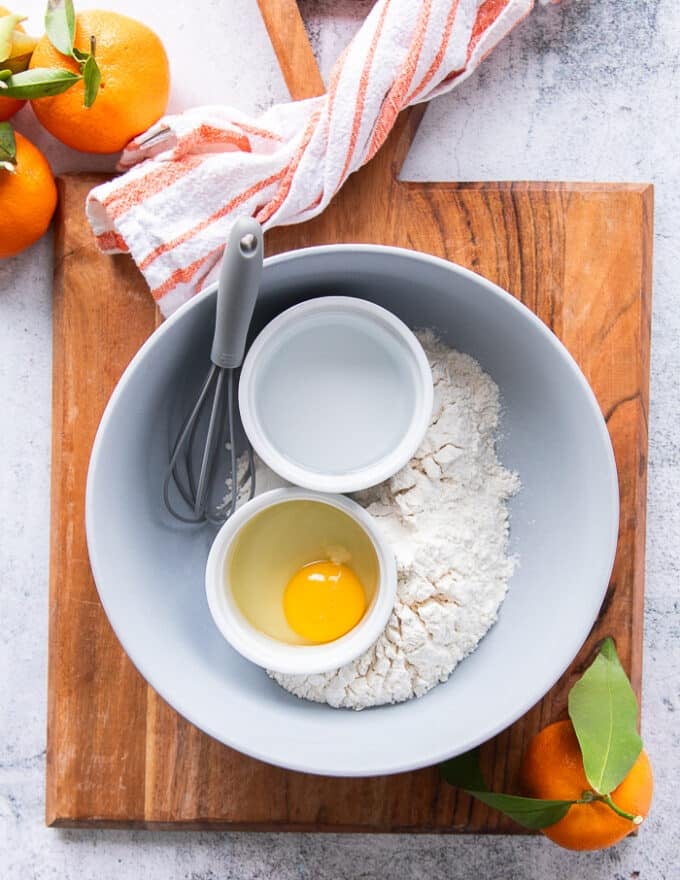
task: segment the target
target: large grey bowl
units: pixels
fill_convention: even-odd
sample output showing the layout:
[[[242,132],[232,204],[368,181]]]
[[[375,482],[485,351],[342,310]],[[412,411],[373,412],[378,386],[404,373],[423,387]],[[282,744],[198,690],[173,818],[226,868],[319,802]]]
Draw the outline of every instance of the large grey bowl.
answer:
[[[496,625],[449,679],[420,700],[356,713],[305,702],[288,694],[229,647],[210,618],[203,585],[204,567],[213,534],[209,529],[179,526],[166,514],[160,497],[170,429],[205,369],[215,305],[214,290],[208,290],[180,309],[154,333],[127,368],[107,407],[94,444],[87,484],[86,521],[90,559],[101,600],[121,643],[141,673],[168,702],[194,724],[231,747],[271,763],[313,773],[350,776],[388,774],[428,765],[465,751],[502,730],[537,702],[572,661],[594,622],[611,573],[618,529],[618,486],[611,443],[596,400],[574,361],[553,334],[528,310],[508,294],[477,275],[439,259],[403,250],[359,245],[312,248],[267,259],[252,332],[259,330],[273,315],[300,300],[326,294],[358,295],[390,309],[411,327],[433,326],[453,346],[476,357],[501,387],[504,415],[499,449],[503,463],[519,472],[523,488],[511,505],[512,550],[521,558]]]

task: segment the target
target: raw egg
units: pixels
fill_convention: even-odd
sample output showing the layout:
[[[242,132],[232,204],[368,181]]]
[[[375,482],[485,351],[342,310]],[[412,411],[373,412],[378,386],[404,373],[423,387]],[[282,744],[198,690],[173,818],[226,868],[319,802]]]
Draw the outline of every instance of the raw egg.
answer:
[[[285,500],[267,508],[248,521],[237,534],[225,563],[225,579],[237,608],[248,622],[266,636],[292,645],[310,645],[333,641],[352,629],[362,618],[376,597],[379,579],[379,563],[372,541],[359,523],[344,511],[321,500]]]
[[[351,630],[362,618],[366,609],[366,597],[362,584],[355,573],[348,565],[327,561],[317,561],[306,565],[299,569],[288,582],[283,596],[284,612],[289,625],[297,634],[313,643],[326,643],[339,638]]]

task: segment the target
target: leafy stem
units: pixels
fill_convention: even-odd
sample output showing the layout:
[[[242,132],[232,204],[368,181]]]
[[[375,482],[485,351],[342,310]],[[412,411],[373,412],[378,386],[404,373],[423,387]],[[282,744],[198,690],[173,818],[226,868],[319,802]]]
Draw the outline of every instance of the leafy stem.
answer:
[[[78,63],[80,70],[80,77],[83,81],[84,87],[84,105],[88,108],[92,106],[97,97],[101,80],[101,71],[95,59],[96,43],[95,35],[90,35],[89,43],[90,51],[86,52],[79,49],[74,46],[76,27],[76,17],[72,0],[48,0],[45,22],[46,33],[53,45],[61,54],[71,57]]]
[[[23,69],[28,65],[29,55],[0,61],[0,88],[3,97],[30,100],[58,95],[82,80],[84,87],[84,105],[88,108],[92,106],[98,94],[101,82],[101,71],[95,59],[96,37],[92,33],[89,40],[89,52],[80,50],[74,46],[76,19],[72,0],[48,0],[45,22],[46,33],[51,43],[62,55],[74,59],[80,68],[77,74],[71,70],[55,68],[43,68]],[[17,16],[3,16],[0,20],[0,45],[0,57],[10,54],[12,33],[8,28],[22,18]]]
[[[491,792],[486,787],[478,761],[478,750],[463,754],[440,765],[440,772],[444,779],[489,806],[499,810],[525,827],[532,829],[546,828],[563,818],[573,805],[604,803],[617,815],[638,827],[644,818],[623,810],[612,800],[612,793],[628,774],[641,751],[642,743],[637,731],[637,699],[619,660],[613,640],[606,638],[595,660],[571,690],[568,699],[570,717],[579,745],[589,788],[583,791],[580,798],[573,800],[548,800]]]
[[[502,812],[524,827],[533,830],[546,828],[565,817],[572,806],[590,804],[598,801],[604,803],[618,815],[636,825],[642,824],[643,818],[626,812],[615,804],[610,794],[600,794],[592,790],[583,791],[580,798],[568,800],[550,800],[512,795],[496,792],[489,792],[482,778],[478,760],[478,751],[476,750],[447,761],[439,767],[444,779],[485,804]]]

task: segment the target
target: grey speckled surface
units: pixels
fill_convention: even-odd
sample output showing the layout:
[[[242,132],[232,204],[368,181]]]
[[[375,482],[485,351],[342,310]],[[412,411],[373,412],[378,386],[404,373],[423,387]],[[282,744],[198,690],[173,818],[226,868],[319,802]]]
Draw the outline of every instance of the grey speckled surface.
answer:
[[[676,295],[680,264],[676,234],[680,221],[680,161],[677,144],[680,97],[680,8],[674,0],[568,0],[563,6],[537,10],[458,91],[438,100],[429,108],[404,173],[418,179],[483,179],[510,178],[653,181],[656,185],[656,230],[643,732],[657,772],[655,808],[638,838],[601,854],[579,855],[558,850],[541,838],[453,838],[56,831],[43,827],[45,692],[47,606],[51,321],[51,242],[48,237],[16,259],[0,262],[0,373],[2,412],[0,446],[0,876],[26,878],[130,878],[208,880],[219,878],[432,878],[610,878],[616,880],[680,878],[675,789],[680,762],[680,736],[675,713],[680,710],[679,548],[680,544],[680,408],[676,397],[680,364],[680,308]],[[161,34],[173,57],[174,107],[219,99],[252,110],[286,97],[253,0],[197,0],[191,21],[182,4],[155,4],[150,0],[119,0],[114,7],[147,21]],[[304,0],[304,8],[324,73],[371,3]],[[44,146],[56,168],[110,167],[108,158],[91,159],[66,150],[37,130],[28,110],[23,110],[17,125]],[[43,0],[15,3],[30,14],[34,32],[38,30]],[[83,0],[78,7],[101,5]]]

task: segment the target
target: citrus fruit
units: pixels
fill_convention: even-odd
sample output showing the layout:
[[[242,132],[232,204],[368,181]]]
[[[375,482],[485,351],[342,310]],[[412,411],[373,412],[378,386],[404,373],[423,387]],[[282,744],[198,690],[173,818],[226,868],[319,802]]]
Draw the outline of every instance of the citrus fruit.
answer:
[[[26,102],[20,99],[0,97],[0,121],[6,121],[18,111]],[[0,18],[11,13],[4,7],[0,6]],[[24,31],[21,24],[17,24],[15,29],[23,33]],[[0,68],[9,66],[4,62],[0,62]],[[13,45],[12,52],[13,56],[15,50]]]
[[[10,118],[24,105],[25,101],[17,99],[11,98],[0,97],[0,121],[5,121]]]
[[[60,141],[78,150],[97,153],[118,152],[134,137],[147,129],[162,116],[167,105],[169,90],[169,66],[164,48],[158,36],[144,24],[115,12],[92,10],[80,12],[76,17],[74,46],[85,53],[91,50],[91,35],[95,38],[95,59],[101,71],[102,79],[96,99],[90,108],[84,107],[84,86],[82,80],[61,94],[32,100],[32,107],[41,124]],[[60,53],[45,34],[38,42],[31,59],[30,68],[60,68],[80,73],[77,61]]]
[[[571,721],[566,720],[554,723],[541,730],[529,743],[521,769],[521,778],[524,791],[528,796],[546,799],[581,799],[585,793],[592,791],[585,774],[580,747]],[[543,829],[545,835],[560,846],[575,850],[593,850],[608,847],[618,842],[636,828],[634,822],[619,815],[603,800],[594,800],[587,803],[572,805],[565,816],[554,824]],[[611,799],[617,807],[633,816],[646,817],[652,800],[653,780],[651,765],[644,749],[623,781],[611,794]]]
[[[7,98],[0,96],[0,121],[5,121],[9,119],[25,104],[24,100],[12,98]]]
[[[57,189],[48,163],[41,151],[20,133],[15,132],[16,152],[16,165],[13,172],[0,167],[0,244],[0,258],[11,257],[37,241],[47,229],[56,205]]]

